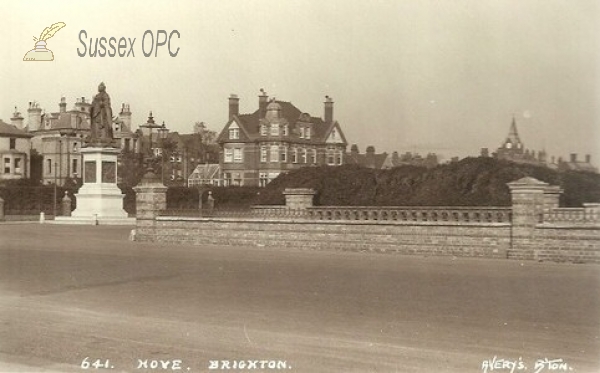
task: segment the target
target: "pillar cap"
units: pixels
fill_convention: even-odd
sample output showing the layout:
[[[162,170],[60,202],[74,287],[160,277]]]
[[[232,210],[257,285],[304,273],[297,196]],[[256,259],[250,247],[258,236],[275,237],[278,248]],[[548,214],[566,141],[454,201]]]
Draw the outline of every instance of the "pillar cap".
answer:
[[[524,177],[520,179],[507,184],[510,190],[545,190],[549,185],[549,184],[536,179],[532,177]]]
[[[317,194],[315,190],[311,188],[286,188],[283,192],[284,195],[312,195]]]

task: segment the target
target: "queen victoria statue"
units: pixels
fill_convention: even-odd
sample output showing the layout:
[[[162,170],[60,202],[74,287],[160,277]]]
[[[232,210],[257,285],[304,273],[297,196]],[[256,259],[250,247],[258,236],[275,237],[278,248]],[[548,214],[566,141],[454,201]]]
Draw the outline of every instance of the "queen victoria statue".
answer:
[[[100,83],[98,87],[98,92],[93,99],[90,110],[90,127],[91,131],[90,135],[86,140],[87,146],[94,147],[114,147],[115,145],[113,134],[112,123],[113,119],[112,114],[112,110],[109,96],[106,92],[106,87],[104,83]]]

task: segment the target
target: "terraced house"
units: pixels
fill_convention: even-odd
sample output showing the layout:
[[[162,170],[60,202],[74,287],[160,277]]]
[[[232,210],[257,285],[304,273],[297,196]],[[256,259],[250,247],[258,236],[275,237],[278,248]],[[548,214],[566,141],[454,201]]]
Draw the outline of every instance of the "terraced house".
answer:
[[[324,118],[314,117],[302,111],[289,102],[270,100],[265,91],[260,90],[258,110],[250,114],[239,114],[239,98],[235,95],[229,96],[229,119],[217,140],[221,147],[220,162],[223,185],[264,186],[283,172],[306,166],[327,165],[335,166],[343,164],[347,143],[339,123],[333,119],[333,100],[326,96],[324,104]]]

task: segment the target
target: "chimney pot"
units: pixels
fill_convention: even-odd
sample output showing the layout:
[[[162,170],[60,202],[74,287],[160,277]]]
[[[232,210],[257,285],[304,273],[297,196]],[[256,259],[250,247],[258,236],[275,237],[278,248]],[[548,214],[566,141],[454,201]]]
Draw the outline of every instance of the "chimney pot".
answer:
[[[333,122],[333,105],[334,103],[332,98],[328,96],[325,96],[324,109],[324,122],[329,123]]]
[[[570,153],[571,162],[573,163],[577,162],[577,155],[576,153],[572,153],[571,155]]]

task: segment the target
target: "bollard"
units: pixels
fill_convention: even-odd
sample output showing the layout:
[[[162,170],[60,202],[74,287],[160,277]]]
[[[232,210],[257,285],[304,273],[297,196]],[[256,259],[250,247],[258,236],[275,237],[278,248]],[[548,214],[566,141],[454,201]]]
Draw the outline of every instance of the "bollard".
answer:
[[[207,206],[209,211],[212,211],[214,208],[214,203],[215,201],[213,197],[212,196],[212,191],[209,191],[207,201]]]
[[[44,224],[45,220],[45,214],[44,212],[40,212],[40,216],[39,221],[40,224]]]
[[[61,202],[62,211],[62,215],[67,217],[71,216],[71,199],[68,195],[68,191],[65,191],[65,194]]]

